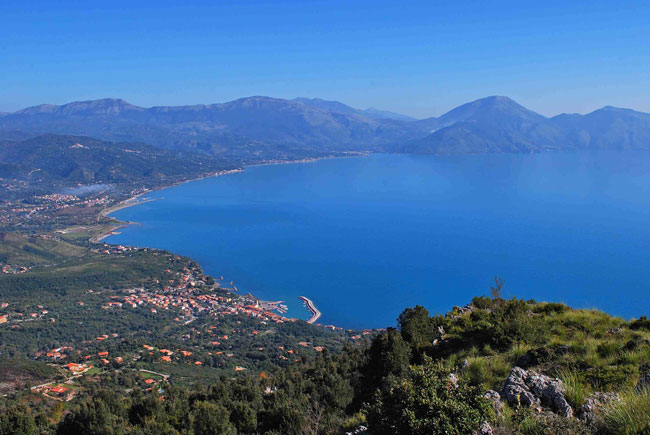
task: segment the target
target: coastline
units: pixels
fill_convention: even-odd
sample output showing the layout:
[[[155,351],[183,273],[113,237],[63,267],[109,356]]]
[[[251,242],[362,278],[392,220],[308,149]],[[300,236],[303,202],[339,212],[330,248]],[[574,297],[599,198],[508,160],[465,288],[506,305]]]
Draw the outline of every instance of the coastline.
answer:
[[[177,182],[152,189],[147,189],[116,204],[101,210],[97,218],[98,222],[101,217],[109,218],[113,220],[113,225],[106,229],[91,237],[89,241],[93,243],[98,243],[110,236],[116,231],[127,226],[137,224],[137,222],[124,221],[120,221],[114,218],[110,217],[110,214],[123,209],[134,206],[158,200],[159,199],[146,199],[139,201],[137,200],[147,194],[176,186],[198,180],[241,172],[245,169],[242,168],[221,171],[217,173],[213,173],[190,179]]]
[[[152,189],[146,190],[100,211],[97,220],[101,217],[112,219],[113,223],[106,229],[93,236],[88,240],[92,243],[99,243],[108,237],[115,234],[117,230],[124,228],[130,225],[138,224],[137,222],[121,221],[109,216],[115,212],[130,207],[148,202],[154,201],[157,199],[148,199],[137,201],[141,197],[152,192],[161,190],[202,179],[216,177],[245,171],[249,167],[279,165],[286,164],[313,163],[322,160],[339,158],[360,157],[367,157],[372,153],[366,152],[349,152],[348,154],[336,156],[334,155],[296,160],[282,160],[246,165],[241,168],[226,170],[178,182]],[[306,322],[312,324],[318,320],[322,314],[316,307],[312,301],[304,296],[299,296],[312,315]]]

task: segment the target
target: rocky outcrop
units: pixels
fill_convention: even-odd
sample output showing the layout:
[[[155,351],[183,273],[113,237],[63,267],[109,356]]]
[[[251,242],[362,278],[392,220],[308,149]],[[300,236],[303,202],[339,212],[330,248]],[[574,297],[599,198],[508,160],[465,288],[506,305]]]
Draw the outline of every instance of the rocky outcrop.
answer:
[[[529,374],[523,369],[519,367],[514,367],[511,371],[503,386],[501,394],[504,399],[509,403],[516,406],[521,405],[529,407],[541,404],[540,403],[540,399],[533,394],[531,392],[525,381]]]
[[[474,432],[474,435],[493,435],[494,431],[490,424],[486,421],[484,421],[480,426],[477,432]]]
[[[584,404],[581,407],[579,411],[579,419],[586,424],[595,424],[597,414],[603,406],[613,401],[618,401],[620,399],[617,393],[604,393],[596,392],[587,397]]]
[[[488,400],[494,411],[496,415],[500,415],[504,408],[504,404],[499,393],[493,390],[489,390],[484,394],[484,398]]]
[[[573,410],[567,401],[564,396],[565,389],[561,381],[538,373],[532,370],[527,371],[519,367],[514,367],[503,385],[502,394],[503,398],[509,403],[516,406],[520,405],[529,407],[542,405],[547,406],[554,410],[558,414],[567,418],[573,416]]]

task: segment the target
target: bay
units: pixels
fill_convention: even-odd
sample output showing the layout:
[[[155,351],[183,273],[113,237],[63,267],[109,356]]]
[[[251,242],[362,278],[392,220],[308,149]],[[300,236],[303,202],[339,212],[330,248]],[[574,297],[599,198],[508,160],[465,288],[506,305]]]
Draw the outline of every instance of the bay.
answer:
[[[505,280],[504,296],[568,303],[573,307],[596,308],[628,318],[648,313],[650,250],[650,152],[584,151],[522,155],[506,154],[450,156],[378,155],[322,160],[316,162],[250,167],[243,172],[199,180],[149,193],[145,198],[158,199],[112,213],[117,219],[139,222],[108,238],[107,242],[159,248],[195,258],[210,275],[232,280],[242,293],[249,291],[265,300],[286,300],[290,316],[307,319],[309,314],[297,296],[310,297],[323,314],[319,322],[352,328],[390,327],[403,309],[420,303],[436,314],[469,302],[473,296],[487,294],[495,274]]]

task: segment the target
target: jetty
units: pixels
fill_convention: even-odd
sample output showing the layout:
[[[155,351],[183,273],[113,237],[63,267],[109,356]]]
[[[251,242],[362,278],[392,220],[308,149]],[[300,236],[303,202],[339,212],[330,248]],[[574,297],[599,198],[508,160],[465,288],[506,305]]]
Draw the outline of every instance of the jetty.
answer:
[[[307,321],[307,323],[312,324],[316,322],[320,317],[321,313],[310,299],[303,296],[299,296],[299,300],[300,298],[304,303],[307,308],[311,313],[312,314],[311,318]]]

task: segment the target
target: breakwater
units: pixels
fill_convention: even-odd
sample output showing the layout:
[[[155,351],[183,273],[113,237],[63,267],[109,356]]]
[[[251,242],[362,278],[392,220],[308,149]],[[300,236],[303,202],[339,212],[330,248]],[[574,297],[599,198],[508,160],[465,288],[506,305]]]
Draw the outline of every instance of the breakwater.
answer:
[[[299,296],[299,298],[303,301],[305,305],[312,314],[311,318],[306,322],[312,324],[314,323],[320,318],[321,314],[321,313],[310,299],[303,296]]]

